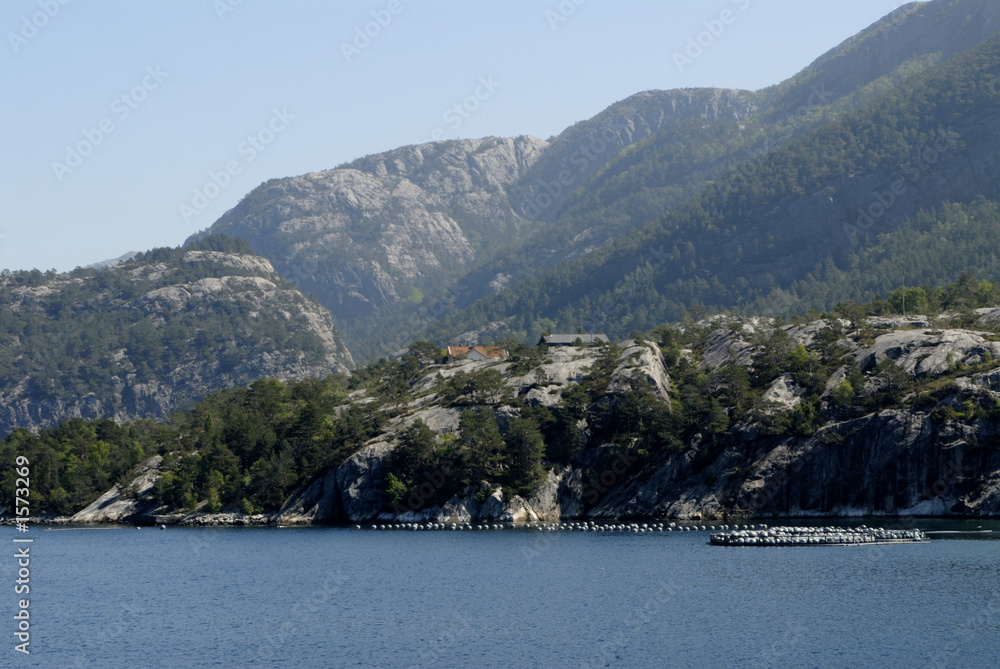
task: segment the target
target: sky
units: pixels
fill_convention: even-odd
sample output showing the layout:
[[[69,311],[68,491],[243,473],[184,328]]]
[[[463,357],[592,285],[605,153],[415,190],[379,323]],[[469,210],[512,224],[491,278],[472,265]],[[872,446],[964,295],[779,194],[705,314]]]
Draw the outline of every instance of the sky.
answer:
[[[0,268],[66,271],[134,251],[182,244],[189,235],[208,227],[262,181],[332,168],[362,156],[435,139],[528,135],[547,138],[635,93],[655,89],[722,87],[755,90],[779,83],[902,4],[902,0],[377,0],[3,0],[0,4],[0,96]]]

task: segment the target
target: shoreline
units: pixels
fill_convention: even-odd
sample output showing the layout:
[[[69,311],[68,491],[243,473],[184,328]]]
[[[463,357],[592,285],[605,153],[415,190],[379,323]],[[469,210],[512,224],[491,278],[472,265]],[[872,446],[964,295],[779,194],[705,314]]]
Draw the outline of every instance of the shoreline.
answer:
[[[329,523],[297,523],[279,520],[278,515],[260,514],[240,517],[236,514],[170,514],[109,521],[81,521],[69,516],[35,517],[28,522],[29,528],[74,529],[103,529],[149,527],[174,527],[195,528],[228,527],[308,528],[312,527],[378,529],[421,527],[422,529],[477,526],[490,528],[497,526],[507,529],[530,529],[550,527],[579,527],[584,526],[602,528],[617,526],[671,526],[676,531],[711,531],[744,528],[771,523],[785,523],[792,521],[809,527],[830,524],[846,527],[853,527],[870,523],[910,527],[919,522],[944,523],[970,523],[978,521],[997,524],[994,528],[970,530],[926,530],[930,534],[1000,534],[1000,516],[775,516],[713,520],[697,520],[650,518],[607,519],[587,518],[569,518],[556,521],[520,522],[489,520],[474,522],[440,523],[432,521],[421,522],[375,519]],[[13,516],[0,516],[0,526],[15,526],[19,520]]]

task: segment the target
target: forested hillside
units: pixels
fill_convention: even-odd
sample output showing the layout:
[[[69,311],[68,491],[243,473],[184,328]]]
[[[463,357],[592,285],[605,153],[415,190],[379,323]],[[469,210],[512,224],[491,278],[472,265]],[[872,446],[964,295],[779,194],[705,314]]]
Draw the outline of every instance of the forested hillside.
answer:
[[[189,405],[213,391],[267,377],[298,378],[346,371],[354,364],[324,310],[301,294],[295,286],[278,276],[267,261],[254,255],[244,241],[211,236],[187,249],[154,249],[107,269],[79,269],[63,274],[36,271],[4,272],[0,284],[0,434],[20,427],[52,426],[71,416],[125,420],[166,417],[172,411]]]
[[[952,280],[971,267],[987,272],[994,265],[995,247],[988,242],[997,223],[995,199],[1000,197],[998,86],[1000,79],[1000,38],[994,38],[972,50],[914,76],[888,95],[816,128],[715,181],[696,198],[588,255],[555,267],[478,302],[430,332],[440,335],[471,329],[476,323],[505,321],[515,336],[525,336],[543,328],[606,330],[618,335],[678,318],[694,306],[780,312],[827,309],[845,298],[861,299],[910,279],[935,284]],[[936,235],[929,246],[942,252],[930,255],[927,240],[930,229],[951,231],[946,238]]]
[[[403,358],[370,364],[353,375],[295,381],[259,380],[247,387],[221,391],[163,423],[70,420],[36,435],[20,429],[0,443],[0,457],[26,456],[32,464],[33,511],[42,514],[75,514],[111,488],[109,500],[77,517],[77,521],[203,522],[205,513],[224,513],[228,523],[250,518],[276,523],[491,517],[521,520],[543,517],[714,517],[757,513],[832,512],[860,506],[875,514],[922,504],[935,513],[1000,513],[1000,334],[1000,285],[968,276],[950,287],[903,287],[867,304],[842,303],[832,312],[785,323],[767,318],[714,317],[676,327],[664,326],[628,341],[600,346],[530,347],[509,340],[507,359],[441,364],[442,351],[427,342],[416,343]],[[926,492],[948,475],[947,504]],[[901,317],[904,296],[909,310],[921,309],[926,315]]]

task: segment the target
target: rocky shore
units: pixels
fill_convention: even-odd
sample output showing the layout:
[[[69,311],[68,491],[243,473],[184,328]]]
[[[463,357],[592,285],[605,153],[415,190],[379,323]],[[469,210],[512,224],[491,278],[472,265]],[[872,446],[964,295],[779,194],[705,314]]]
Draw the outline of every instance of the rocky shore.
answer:
[[[551,465],[541,485],[529,495],[519,495],[488,484],[473,485],[441,504],[430,504],[425,484],[392,505],[386,495],[387,461],[402,431],[419,419],[441,438],[457,431],[462,410],[435,395],[436,379],[492,368],[502,373],[509,393],[519,401],[492,407],[500,429],[526,406],[559,407],[565,395],[580,383],[599,355],[595,349],[570,347],[552,349],[536,368],[515,373],[508,362],[486,361],[433,366],[415,384],[412,401],[392,419],[385,430],[340,464],[305,482],[275,513],[247,515],[232,507],[210,515],[203,504],[186,511],[159,507],[152,494],[162,463],[158,455],[144,462],[128,489],[113,488],[75,515],[52,522],[177,525],[444,524],[664,521],[731,522],[754,519],[898,517],[1000,517],[1000,427],[987,408],[1000,405],[1000,369],[991,368],[1000,351],[994,333],[972,329],[930,329],[928,317],[912,317],[903,322],[870,322],[876,336],[866,344],[846,336],[838,343],[845,352],[844,365],[827,380],[823,408],[853,365],[864,373],[889,360],[915,381],[941,380],[923,400],[911,393],[893,407],[837,419],[838,413],[824,409],[831,418],[810,434],[772,432],[750,419],[737,423],[714,446],[697,433],[683,449],[647,456],[595,440],[585,418],[576,425],[585,444],[569,465]],[[767,319],[708,320],[711,331],[700,351],[682,353],[707,373],[724,365],[754,365],[764,338],[775,329]],[[626,341],[602,402],[613,403],[634,384],[639,383],[670,404],[673,384],[659,346],[649,341]],[[772,416],[796,408],[805,391],[781,375],[763,393]],[[827,321],[782,327],[797,344],[811,349]]]

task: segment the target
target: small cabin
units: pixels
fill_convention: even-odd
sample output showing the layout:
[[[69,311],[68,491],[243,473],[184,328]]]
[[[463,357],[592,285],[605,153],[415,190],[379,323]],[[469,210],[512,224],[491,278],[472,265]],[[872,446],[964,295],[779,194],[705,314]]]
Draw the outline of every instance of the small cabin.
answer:
[[[551,334],[549,335],[543,335],[538,343],[540,345],[544,344],[548,346],[574,346],[577,341],[581,341],[584,346],[590,347],[611,342],[605,334]]]
[[[451,362],[462,360],[472,360],[476,361],[489,360],[501,360],[508,357],[508,352],[500,346],[477,346],[473,347],[461,346],[448,346],[446,361]]]

